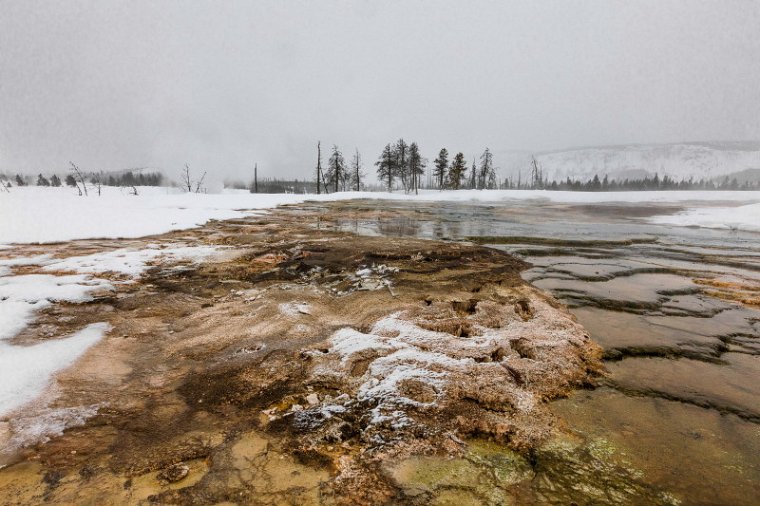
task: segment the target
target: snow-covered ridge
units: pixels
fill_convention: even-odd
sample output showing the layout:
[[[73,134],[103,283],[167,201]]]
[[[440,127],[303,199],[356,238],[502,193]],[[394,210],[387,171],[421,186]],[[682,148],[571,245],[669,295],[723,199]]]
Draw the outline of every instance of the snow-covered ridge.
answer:
[[[639,178],[644,176],[658,174],[662,177],[666,175],[677,180],[693,178],[697,180],[704,179],[708,180],[750,169],[760,169],[760,143],[688,143],[632,145],[591,147],[537,154],[536,158],[549,180],[563,180],[569,177],[584,180],[590,179],[597,174],[601,179],[606,175],[612,179]],[[523,175],[527,178],[528,174],[523,170]]]

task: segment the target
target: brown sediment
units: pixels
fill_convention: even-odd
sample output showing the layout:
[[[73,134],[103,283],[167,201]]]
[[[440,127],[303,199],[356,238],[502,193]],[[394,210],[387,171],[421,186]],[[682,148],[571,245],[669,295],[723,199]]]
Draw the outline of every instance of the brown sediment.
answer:
[[[695,283],[702,286],[705,294],[715,298],[729,301],[738,302],[746,306],[751,307],[760,308],[760,285],[756,284],[751,284],[741,281],[735,281],[713,278],[701,278],[693,280]]]
[[[0,470],[0,503],[27,504],[39,502],[132,504],[143,502],[194,504],[229,503],[376,503],[412,501],[387,472],[388,463],[423,455],[459,456],[466,436],[487,436],[526,455],[552,435],[555,422],[544,402],[591,384],[601,372],[601,352],[571,315],[552,298],[521,281],[520,274],[527,264],[501,251],[471,245],[407,239],[361,237],[318,227],[331,213],[286,208],[263,217],[208,224],[196,230],[171,233],[148,240],[71,242],[55,247],[57,256],[73,256],[146,243],[228,245],[223,257],[198,265],[157,265],[136,283],[118,285],[115,293],[102,294],[86,304],[58,304],[40,314],[38,320],[15,339],[16,343],[69,333],[91,323],[107,321],[114,329],[72,368],[58,375],[59,395],[49,407],[98,406],[96,415],[45,443],[21,447],[4,457],[8,466]],[[373,345],[340,348],[345,335]],[[9,419],[3,436],[10,446],[18,429]],[[409,376],[393,379],[398,371],[410,371]],[[40,252],[41,247],[29,246],[24,253]]]

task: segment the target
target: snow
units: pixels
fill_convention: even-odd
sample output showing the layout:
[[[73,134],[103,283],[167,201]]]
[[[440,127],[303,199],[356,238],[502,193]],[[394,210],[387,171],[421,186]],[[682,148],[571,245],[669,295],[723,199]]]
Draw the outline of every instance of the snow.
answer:
[[[9,453],[27,445],[46,442],[52,437],[63,435],[64,429],[83,425],[88,419],[97,414],[101,404],[91,404],[93,405],[59,408],[43,408],[34,412],[29,416],[22,414],[15,416],[8,422],[12,435],[6,443],[0,454],[4,452]]]
[[[750,169],[760,169],[760,145],[756,142],[734,142],[732,143],[686,143],[606,146],[582,148],[539,154],[535,157],[549,180],[563,180],[568,177],[589,180],[598,175],[600,179],[607,175],[616,179],[636,178],[657,173],[661,178],[666,175],[676,180],[693,178],[711,180]],[[521,165],[523,178],[528,178],[530,160],[524,160]]]
[[[105,273],[110,272],[135,277],[141,274],[148,268],[150,263],[154,262],[160,258],[172,261],[188,260],[195,261],[201,261],[214,255],[219,252],[219,247],[203,246],[161,248],[155,246],[144,249],[136,249],[128,248],[82,256],[78,256],[44,261],[43,271],[68,271],[82,273]]]
[[[370,334],[365,334],[347,326],[336,331],[331,339],[331,346],[330,350],[341,355],[344,363],[354,354],[359,353],[365,350],[393,350],[392,346],[386,344],[384,339]]]
[[[302,315],[311,315],[311,308],[308,303],[296,302],[291,303],[283,303],[279,305],[279,311],[283,314],[290,317],[298,317]]]
[[[649,219],[653,223],[680,226],[694,226],[708,228],[728,229],[760,232],[760,204],[751,204],[737,207],[713,207],[693,208],[677,214],[655,216]]]
[[[0,415],[4,415],[20,407],[40,394],[48,384],[52,375],[58,371],[72,364],[91,346],[101,339],[111,327],[105,323],[95,323],[88,326],[69,337],[45,341],[31,346],[16,346],[0,341]]]
[[[0,217],[12,219],[0,219],[0,244],[15,243],[40,243],[89,238],[114,238],[141,237],[200,226],[208,221],[237,218],[285,204],[294,204],[306,201],[330,201],[363,198],[372,199],[446,202],[493,203],[526,200],[539,200],[561,203],[586,203],[625,202],[630,203],[703,201],[760,203],[760,191],[720,191],[600,192],[568,192],[537,190],[470,190],[450,191],[422,190],[419,195],[407,195],[402,192],[347,192],[325,195],[265,194],[238,193],[206,194],[181,193],[175,188],[140,188],[138,196],[130,195],[119,188],[103,187],[103,196],[80,197],[71,188],[14,187],[10,193],[0,194]]]
[[[140,187],[138,196],[131,195],[118,188],[104,187],[102,196],[91,194],[87,197],[80,197],[71,188],[16,187],[9,193],[4,193],[0,199],[0,216],[13,218],[0,220],[0,243],[29,243],[62,241],[86,238],[131,238],[159,234],[174,230],[189,229],[203,224],[212,219],[216,220],[236,218],[246,215],[241,209],[253,210],[271,208],[278,205],[303,201],[305,196],[291,195],[213,194],[199,194],[177,193],[177,189]]]
[[[27,275],[0,277],[0,340],[8,339],[14,336],[30,323],[36,312],[50,306],[54,301],[79,302],[90,300],[90,293],[96,290],[113,288],[108,282],[101,280],[96,280],[84,275],[57,276],[42,274],[31,274]]]
[[[91,274],[108,272],[121,274],[132,278],[140,275],[153,263],[160,260],[176,261],[185,260],[195,261],[205,259],[217,253],[220,248],[208,246],[187,247],[170,245],[162,248],[157,245],[150,245],[144,249],[127,248],[88,255],[54,259],[51,255],[41,255],[0,259],[0,416],[8,414],[35,398],[49,385],[51,377],[60,370],[70,365],[109,330],[110,326],[105,323],[92,324],[69,337],[52,339],[28,346],[10,344],[8,340],[14,337],[33,321],[37,312],[50,306],[55,302],[81,303],[90,300],[94,291],[113,290],[113,285],[108,281],[90,276]],[[28,418],[29,431],[18,437],[40,438],[42,434],[55,434],[61,420],[77,421],[80,413],[73,407],[71,412],[50,412],[45,419]],[[13,275],[12,267],[36,265],[48,273]]]

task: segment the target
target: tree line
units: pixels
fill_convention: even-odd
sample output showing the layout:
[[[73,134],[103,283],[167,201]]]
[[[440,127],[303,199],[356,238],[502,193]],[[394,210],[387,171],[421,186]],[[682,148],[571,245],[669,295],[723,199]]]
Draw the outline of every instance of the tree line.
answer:
[[[377,177],[382,187],[390,192],[399,187],[408,193],[412,192],[417,193],[424,185],[423,181],[428,161],[421,153],[418,144],[414,142],[409,143],[402,138],[386,144],[375,163]],[[469,169],[463,152],[458,152],[449,163],[448,150],[443,147],[435,160],[432,175],[435,182],[434,186],[441,190],[466,188],[481,189],[494,189],[500,187],[492,154],[487,147],[481,156],[479,166],[474,159]],[[317,161],[315,173],[315,186],[318,194],[349,190],[359,191],[370,186],[366,184],[360,152],[356,151],[348,165],[340,149],[334,145],[326,166],[322,166],[322,157],[321,142],[317,142]]]
[[[755,190],[760,189],[760,181],[739,183],[737,178],[724,177],[720,180],[710,180],[702,178],[696,181],[694,178],[677,180],[666,175],[661,178],[657,173],[653,176],[646,176],[642,178],[627,178],[622,180],[610,179],[606,174],[601,180],[597,174],[592,179],[584,181],[568,177],[563,181],[558,182],[554,180],[549,182],[543,179],[538,179],[525,186],[517,188],[543,189],[558,191],[598,191],[602,192],[625,191],[678,191],[699,190],[710,191],[715,190],[722,191]]]
[[[85,172],[83,175],[86,181],[93,185],[100,184],[108,186],[122,187],[145,186],[162,186],[165,181],[163,174],[157,171],[145,173],[128,170],[119,174],[111,174],[100,172]],[[5,181],[8,186],[25,186],[60,187],[64,185],[74,187],[78,184],[75,174],[70,173],[65,176],[63,180],[55,173],[47,177],[41,173],[35,178],[18,174],[10,180]]]

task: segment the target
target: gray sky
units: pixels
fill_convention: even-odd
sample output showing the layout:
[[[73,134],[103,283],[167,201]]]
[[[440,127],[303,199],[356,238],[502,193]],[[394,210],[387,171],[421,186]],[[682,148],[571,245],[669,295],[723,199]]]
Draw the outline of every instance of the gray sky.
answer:
[[[473,156],[487,146],[498,152],[509,149],[547,150],[582,145],[713,140],[760,140],[760,1],[581,0],[464,2],[380,1],[369,2],[245,1],[21,1],[0,0],[0,171],[64,169],[70,159],[87,169],[157,165],[173,175],[186,162],[217,177],[249,177],[254,160],[259,162],[261,175],[304,176],[313,166],[317,139],[327,146],[338,144],[347,154],[359,147],[369,172],[384,144],[401,136],[416,141],[430,160],[442,146]]]

